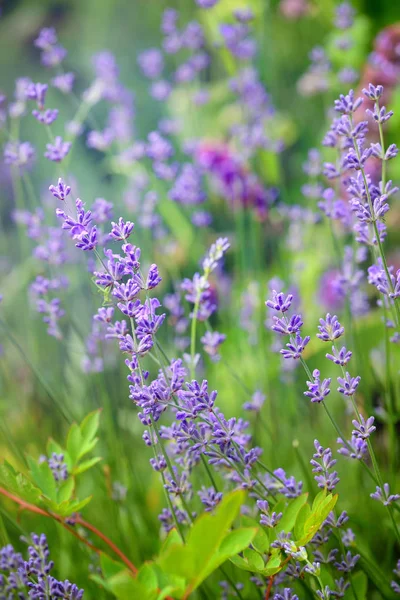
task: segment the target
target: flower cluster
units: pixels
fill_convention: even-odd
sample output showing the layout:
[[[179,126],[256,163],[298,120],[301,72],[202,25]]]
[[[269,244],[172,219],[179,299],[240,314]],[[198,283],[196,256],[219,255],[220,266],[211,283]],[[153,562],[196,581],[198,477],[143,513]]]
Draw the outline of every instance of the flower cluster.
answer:
[[[51,559],[46,537],[44,534],[39,535],[31,534],[28,549],[28,559],[24,560],[22,554],[15,551],[11,544],[0,549],[0,595],[5,598],[17,598],[21,600],[50,598],[68,600],[82,600],[85,591],[67,580],[63,581],[58,580],[50,574],[55,564]]]

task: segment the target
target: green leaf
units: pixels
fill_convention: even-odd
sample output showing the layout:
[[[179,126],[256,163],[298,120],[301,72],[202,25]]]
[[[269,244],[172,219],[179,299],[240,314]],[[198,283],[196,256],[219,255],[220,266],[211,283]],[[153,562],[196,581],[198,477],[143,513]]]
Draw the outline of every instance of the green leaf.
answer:
[[[279,552],[276,554],[272,554],[266,565],[264,571],[263,569],[263,574],[267,576],[270,576],[275,574],[280,571],[281,560],[281,556]]]
[[[100,564],[103,575],[106,580],[126,569],[125,565],[119,562],[112,559],[105,553],[101,552],[100,555]]]
[[[287,533],[291,532],[295,524],[297,516],[302,507],[307,503],[308,494],[306,493],[290,501],[286,508],[283,512],[283,516],[279,521],[276,527],[276,532],[279,532],[283,531]]]
[[[67,450],[71,459],[72,465],[76,465],[78,461],[79,456],[83,442],[82,435],[80,428],[76,423],[73,423],[70,428],[67,437]]]
[[[24,500],[33,504],[39,503],[41,491],[36,487],[22,474],[17,474],[12,466],[6,460],[0,467],[0,483],[9,491],[14,493]]]
[[[314,499],[311,509],[312,513],[316,512],[318,508],[321,504],[326,498],[327,496],[327,492],[325,488],[318,493]]]
[[[175,545],[182,546],[183,542],[179,534],[176,529],[172,529],[168,534],[166,538],[163,543],[160,554],[163,554],[167,552],[172,546],[177,546]]]
[[[103,459],[100,457],[93,457],[92,459],[88,459],[88,460],[81,463],[79,465],[72,469],[72,474],[76,476],[86,471],[94,466]]]
[[[262,553],[267,553],[269,549],[270,545],[269,537],[266,531],[260,527],[259,527],[255,536],[252,542],[253,547],[259,552]]]
[[[219,561],[221,558],[223,562],[231,556],[238,554],[248,547],[252,542],[257,531],[255,528],[240,528],[242,529],[237,529],[229,533],[224,539],[216,555]]]
[[[257,572],[263,569],[265,565],[264,566],[264,561],[262,557],[259,553],[254,550],[247,548],[243,553],[245,559],[250,567],[257,571]]]
[[[155,571],[150,563],[144,563],[141,567],[138,573],[137,577],[138,583],[139,581],[148,592],[152,592],[157,590],[158,583],[157,576]]]
[[[304,535],[304,529],[305,523],[309,517],[311,513],[311,509],[309,505],[305,503],[301,508],[297,516],[296,521],[294,528],[294,536],[296,540],[301,539]]]
[[[222,562],[228,558],[228,552],[229,544],[236,549],[239,545],[239,537],[243,536],[240,541],[246,540],[255,535],[255,531],[239,534],[237,538],[231,538],[224,552],[218,553],[223,541],[227,537],[228,531],[239,512],[240,508],[244,501],[245,495],[243,491],[236,491],[225,496],[213,514],[207,513],[200,516],[195,522],[190,532],[185,547],[174,544],[160,556],[158,563],[165,574],[184,578],[187,583],[185,595],[189,596],[208,575]]]
[[[230,562],[231,562],[237,567],[243,570],[251,572],[255,572],[254,568],[249,565],[246,560],[239,556],[234,556],[230,558]]]
[[[39,464],[31,457],[27,455],[27,461],[30,469],[30,473],[34,482],[39,488],[44,496],[57,503],[57,486],[51,470],[47,462],[44,462]]]
[[[74,479],[71,477],[62,483],[58,491],[57,500],[60,504],[70,499],[74,491]]]

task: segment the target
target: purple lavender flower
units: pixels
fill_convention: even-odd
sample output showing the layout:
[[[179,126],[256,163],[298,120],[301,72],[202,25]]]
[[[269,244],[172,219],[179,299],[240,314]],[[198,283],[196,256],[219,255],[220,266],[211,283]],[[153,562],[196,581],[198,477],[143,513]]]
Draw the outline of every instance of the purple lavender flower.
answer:
[[[202,188],[201,172],[195,166],[189,163],[185,163],[182,167],[180,173],[176,179],[172,188],[169,193],[169,197],[173,200],[184,205],[194,205],[201,204],[206,199],[206,195]]]
[[[339,99],[335,101],[334,106],[336,111],[348,115],[352,115],[361,105],[364,100],[360,97],[355,99],[354,91],[350,89],[348,95],[340,95]]]
[[[350,458],[360,460],[364,458],[368,451],[368,447],[366,442],[361,438],[353,434],[350,441],[345,441],[340,438],[337,439],[337,443],[341,445],[342,447],[338,449],[338,453]]]
[[[313,381],[307,381],[308,391],[304,392],[304,395],[310,398],[311,402],[318,403],[323,402],[326,397],[331,391],[329,387],[331,382],[331,378],[325,379],[321,382],[320,377],[320,373],[318,369],[313,370]]]
[[[359,376],[352,378],[348,372],[346,372],[345,377],[342,378],[338,377],[337,380],[339,384],[338,391],[342,394],[346,396],[353,396],[357,390],[361,377]]]
[[[205,8],[206,9],[211,8],[216,5],[219,0],[196,0],[196,4],[201,8]]]
[[[344,29],[342,30],[348,29],[352,26],[354,21],[355,11],[351,4],[347,2],[343,2],[336,7],[334,25],[339,29]]]
[[[37,38],[35,39],[34,44],[37,47],[43,50],[45,50],[49,48],[57,43],[57,37],[55,29],[52,27],[46,28],[41,29]]]
[[[400,499],[400,494],[390,494],[390,487],[388,483],[384,483],[383,488],[376,486],[376,491],[370,494],[370,497],[376,500],[382,502],[386,506],[390,505],[391,503],[396,502]]]
[[[68,478],[68,469],[66,464],[64,461],[64,455],[53,452],[51,456],[48,461],[49,466],[52,472],[54,478],[57,483]]]
[[[360,416],[360,421],[357,420],[353,420],[352,423],[355,429],[352,432],[353,435],[358,437],[364,440],[368,439],[370,436],[376,429],[374,425],[374,420],[375,420],[373,416],[369,417],[366,421],[362,415]]]
[[[28,98],[36,101],[39,111],[44,109],[46,94],[48,89],[48,84],[35,83],[31,83],[27,88],[26,93]]]
[[[215,363],[220,359],[219,348],[226,339],[226,335],[220,333],[216,331],[212,332],[208,330],[202,337],[200,341],[202,342],[204,350],[212,359]]]
[[[44,155],[48,160],[56,162],[61,162],[68,154],[71,148],[71,142],[64,142],[61,136],[56,136],[54,143],[50,143],[46,145],[47,150]]]
[[[274,289],[272,292],[272,299],[266,300],[266,306],[276,311],[284,313],[288,311],[291,305],[293,299],[293,295],[289,294],[285,299],[284,293],[277,293]]]
[[[51,80],[52,85],[63,93],[68,95],[72,91],[75,78],[75,74],[71,72],[63,73],[58,75]]]
[[[336,315],[332,316],[328,312],[324,321],[321,317],[320,321],[320,325],[318,327],[319,332],[316,336],[323,341],[334,341],[340,337],[344,334],[344,327],[341,326]]]
[[[310,340],[310,336],[306,336],[302,338],[299,332],[297,332],[295,338],[290,342],[286,344],[286,349],[279,350],[285,359],[299,359],[301,356],[306,346]]]
[[[153,98],[158,101],[162,102],[166,100],[169,96],[171,94],[172,88],[171,84],[165,80],[154,81],[151,85],[150,93]]]
[[[339,350],[334,346],[332,346],[332,354],[328,353],[326,354],[326,358],[327,358],[336,364],[341,366],[345,366],[350,360],[352,355],[352,352],[343,347]]]
[[[287,321],[286,317],[280,318],[273,316],[274,323],[271,327],[272,330],[283,335],[291,335],[296,333],[300,331],[303,325],[302,316],[295,314]]]
[[[125,222],[120,216],[118,223],[112,222],[112,227],[110,235],[114,240],[121,241],[127,240],[130,236],[134,228],[134,223],[127,221]]]
[[[34,110],[32,111],[32,115],[40,122],[46,125],[50,125],[57,119],[58,115],[58,109],[48,109],[44,111]]]
[[[256,390],[256,392],[252,395],[251,400],[251,401],[243,403],[243,409],[246,410],[256,412],[254,413],[260,412],[261,409],[264,404],[266,397],[260,390]]]
[[[199,496],[202,503],[205,507],[205,512],[211,512],[221,501],[223,496],[222,492],[218,492],[212,488],[205,488],[203,485],[202,488],[198,493]]]
[[[347,573],[351,572],[354,568],[360,557],[358,554],[353,556],[352,555],[350,551],[348,551],[345,556],[341,556],[342,560],[339,564],[339,562],[335,562],[334,565],[338,570]]]
[[[50,185],[49,190],[53,195],[53,196],[62,201],[64,201],[71,191],[71,187],[65,184],[63,180],[60,177],[56,186],[52,185]]]
[[[148,157],[157,162],[162,162],[168,160],[173,154],[173,148],[170,142],[160,135],[156,130],[148,134],[148,145],[147,143],[146,153]]]
[[[152,79],[157,79],[160,75],[162,71],[164,66],[164,62],[162,54],[160,50],[156,48],[151,48],[141,53],[138,57],[138,63],[143,73],[147,78]]]
[[[337,461],[332,458],[332,452],[330,448],[324,449],[316,439],[314,443],[316,451],[313,458],[310,462],[313,467],[313,473],[316,473],[315,478],[319,487],[323,489],[325,488],[330,492],[334,490],[339,481],[337,472],[332,470]]]
[[[34,160],[35,156],[35,152],[33,146],[28,142],[7,142],[4,147],[4,160],[5,164],[10,165],[14,165],[20,168],[29,168],[32,164]]]

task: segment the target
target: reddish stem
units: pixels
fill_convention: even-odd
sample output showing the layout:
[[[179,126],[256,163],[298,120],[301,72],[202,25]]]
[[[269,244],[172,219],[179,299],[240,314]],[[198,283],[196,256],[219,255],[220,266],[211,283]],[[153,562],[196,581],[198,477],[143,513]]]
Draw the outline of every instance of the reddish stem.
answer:
[[[269,583],[266,591],[265,600],[269,600],[272,589],[274,578],[274,576],[271,576],[269,579]]]
[[[101,553],[101,550],[92,544],[87,540],[81,536],[71,527],[66,523],[63,518],[58,515],[46,511],[38,507],[23,500],[4,489],[5,488],[0,487],[0,494],[4,495],[19,505],[23,510],[27,510],[45,517],[54,519],[81,541],[97,553]],[[91,524],[85,521],[78,515],[74,517],[74,522],[91,531],[106,543],[123,562],[126,565],[133,575],[137,575],[137,568],[133,564],[111,540]]]
[[[82,519],[80,515],[76,515],[74,518],[74,522],[79,524],[93,533],[98,537],[104,541],[124,563],[135,576],[139,570],[135,566],[123,553],[107,536],[100,531],[94,526],[86,521]]]

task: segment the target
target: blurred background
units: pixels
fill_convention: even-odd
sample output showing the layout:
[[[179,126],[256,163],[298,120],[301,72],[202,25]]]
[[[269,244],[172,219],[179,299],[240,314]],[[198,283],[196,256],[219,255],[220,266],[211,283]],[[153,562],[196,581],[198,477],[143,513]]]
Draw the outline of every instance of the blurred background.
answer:
[[[255,63],[273,108],[268,133],[276,146],[251,158],[250,165],[264,185],[279,192],[279,202],[263,218],[246,206],[239,220],[230,202],[214,193],[207,207],[213,215],[213,226],[198,229],[191,223],[189,211],[161,201],[157,209],[168,236],[159,239],[151,227],[136,226],[135,241],[148,263],[156,262],[163,276],[160,298],[175,291],[176,281],[193,275],[208,246],[221,234],[233,241],[223,272],[213,282],[219,307],[212,326],[227,335],[222,361],[213,364],[206,357],[202,368],[228,416],[244,415],[241,406],[257,388],[268,397],[261,416],[253,421],[255,440],[264,448],[264,462],[310,480],[309,464],[315,436],[324,445],[335,443],[335,434],[321,412],[304,397],[305,379],[301,371],[289,371],[282,376],[280,358],[271,351],[272,337],[264,325],[268,281],[277,276],[300,295],[307,334],[313,335],[319,318],[328,310],[343,311],[328,283],[337,266],[328,226],[318,217],[317,200],[304,197],[301,189],[309,181],[303,167],[311,148],[319,148],[329,125],[329,110],[338,94],[365,85],[369,80],[386,85],[388,105],[396,112],[389,129],[389,141],[399,141],[400,126],[400,4],[391,0],[352,2],[357,15],[351,33],[353,45],[344,56],[337,47],[338,32],[332,25],[336,3],[329,0],[248,1],[257,14],[255,27],[259,50]],[[135,187],[141,172],[126,171],[109,153],[87,145],[87,134],[107,121],[108,107],[103,101],[93,107],[74,146],[66,174],[39,152],[29,183],[18,191],[7,167],[0,165],[0,292],[4,295],[1,307],[0,406],[0,456],[23,471],[26,453],[36,456],[44,453],[49,435],[61,442],[69,424],[96,408],[103,407],[100,435],[102,461],[82,483],[81,495],[94,494],[87,515],[138,564],[159,550],[159,513],[165,503],[158,475],[147,466],[151,453],[141,440],[143,428],[128,397],[125,365],[115,352],[103,347],[104,369],[98,373],[90,362],[91,316],[102,303],[85,265],[70,247],[71,259],[61,270],[71,282],[61,299],[66,313],[62,326],[62,340],[47,335],[43,320],[35,311],[28,290],[34,278],[46,272],[32,253],[35,245],[13,219],[13,211],[42,208],[54,226],[54,200],[46,190],[64,174],[76,192],[89,206],[99,196],[114,203],[114,214],[139,223],[144,210]],[[54,27],[68,53],[63,63],[65,71],[75,73],[74,99],[50,88],[47,102],[61,111],[53,130],[61,136],[79,108],[81,96],[94,79],[93,55],[105,50],[112,52],[118,65],[120,82],[134,95],[134,139],[142,140],[164,120],[178,119],[181,127],[173,134],[177,148],[199,135],[208,140],[225,141],[230,124],[237,118],[237,109],[226,91],[226,79],[234,75],[237,67],[218,56],[217,21],[239,6],[237,0],[225,0],[213,17],[197,8],[193,0],[78,0],[74,1],[0,0],[0,93],[12,98],[17,78],[24,77],[43,82],[49,79],[33,43],[42,27]],[[207,31],[207,49],[216,58],[201,77],[211,96],[211,102],[196,109],[186,91],[178,90],[163,102],[149,101],[149,83],[136,64],[140,52],[160,45],[160,20],[165,8],[177,8],[182,24],[198,18]],[[59,554],[59,573],[85,587],[89,599],[107,597],[87,576],[98,568],[97,559],[56,524],[23,513],[0,498],[0,541],[17,540],[21,533],[44,530]],[[375,308],[356,319],[352,335],[358,373],[362,376],[362,399],[368,410],[379,412],[385,372],[383,348],[375,343],[383,328]],[[355,464],[337,468],[357,513],[352,515],[356,528],[374,508],[361,501],[368,488]],[[310,52],[317,46],[325,48],[335,76],[324,93],[317,89],[322,74],[310,71]],[[390,233],[387,248],[390,263],[400,268],[399,231],[400,212],[394,203],[388,222]],[[377,521],[356,533],[385,557],[392,552],[376,528],[382,515],[376,507]],[[46,146],[46,132],[32,119],[21,120],[20,140],[30,140],[38,149]],[[326,348],[312,339],[307,356],[311,369],[324,365],[324,376],[330,376],[324,358]],[[350,421],[339,398],[332,394],[332,409],[343,426]],[[164,342],[170,355],[177,351],[173,332],[165,327]],[[351,83],[336,77],[344,69],[353,69],[358,75]],[[400,161],[393,161],[389,177],[400,181]],[[166,198],[166,188],[152,180],[148,188]],[[166,75],[175,71],[175,56],[166,56]],[[386,59],[385,69],[370,58],[378,51]],[[369,305],[375,307],[375,297],[368,297]],[[394,363],[398,365],[399,354],[396,347]],[[8,135],[1,129],[2,145]],[[395,479],[396,465],[389,466]],[[399,388],[398,376],[392,382]]]

